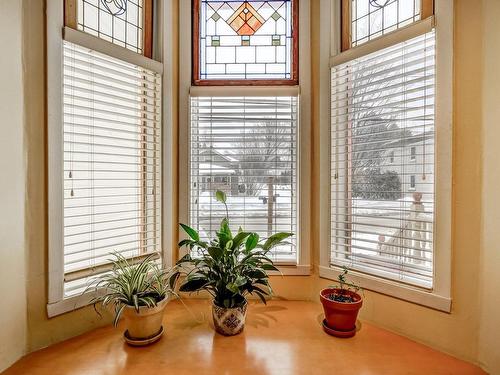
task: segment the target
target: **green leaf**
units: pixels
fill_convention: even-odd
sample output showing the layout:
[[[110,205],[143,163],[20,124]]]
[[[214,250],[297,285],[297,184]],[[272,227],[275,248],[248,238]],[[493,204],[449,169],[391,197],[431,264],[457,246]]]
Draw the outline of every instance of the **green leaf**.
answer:
[[[262,268],[267,271],[278,271],[279,273],[279,269],[272,264],[268,263],[266,263],[262,265]]]
[[[192,262],[192,259],[190,254],[187,254],[185,255],[180,259],[176,262],[176,265],[179,265],[183,263],[188,263]]]
[[[226,289],[230,291],[235,294],[238,294],[239,292],[239,288],[236,284],[231,282],[231,283],[226,284]]]
[[[182,292],[193,292],[201,290],[210,282],[205,278],[197,278],[195,279],[187,280],[180,286],[179,290]]]
[[[197,231],[190,227],[184,224],[180,223],[180,225],[187,234],[195,241],[199,241],[199,235]]]
[[[233,244],[232,249],[238,249],[243,242],[250,234],[251,233],[240,231],[239,231],[237,235],[233,238]]]
[[[176,272],[170,276],[169,281],[169,285],[172,290],[174,289],[178,279],[179,279],[180,275],[180,272]]]
[[[185,239],[181,240],[178,244],[178,246],[179,248],[184,246],[186,245],[190,245],[194,242],[190,239]]]
[[[247,276],[254,279],[259,279],[266,278],[268,277],[265,271],[257,268],[258,269],[254,269],[246,273]]]
[[[257,295],[264,304],[267,305],[267,302],[264,296],[265,295],[260,294],[262,293],[256,292],[254,293],[257,294]]]
[[[227,218],[224,218],[221,222],[220,232],[226,235],[231,239],[232,237],[231,231],[229,227],[229,223]]]
[[[242,276],[238,276],[235,281],[234,284],[238,287],[240,287],[246,284],[248,280],[246,277]]]
[[[226,195],[223,191],[217,190],[215,196],[216,196],[216,200],[222,203],[226,203]]]
[[[291,237],[294,233],[280,232],[269,237],[265,243],[264,242],[263,248],[264,250],[268,250],[279,244],[284,240],[287,238]]]
[[[259,240],[259,235],[256,233],[251,233],[248,237],[246,241],[245,248],[247,253],[254,249],[257,245]]]
[[[218,247],[209,247],[207,251],[208,251],[209,255],[215,260],[217,260],[221,257],[223,253],[223,249],[221,249]]]

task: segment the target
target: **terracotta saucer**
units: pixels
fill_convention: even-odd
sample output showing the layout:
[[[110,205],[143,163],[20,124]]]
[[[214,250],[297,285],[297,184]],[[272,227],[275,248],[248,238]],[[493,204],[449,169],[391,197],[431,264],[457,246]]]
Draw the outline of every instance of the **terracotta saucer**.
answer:
[[[354,329],[347,331],[343,331],[335,330],[331,328],[327,325],[326,319],[324,319],[322,323],[323,329],[327,334],[337,337],[342,338],[348,338],[354,336],[356,333],[356,327],[354,327]]]
[[[129,336],[128,329],[124,334],[124,339],[127,343],[128,344],[132,346],[144,346],[149,345],[159,340],[163,334],[164,330],[162,326],[159,332],[156,334],[147,338],[143,339],[138,339],[132,338]]]

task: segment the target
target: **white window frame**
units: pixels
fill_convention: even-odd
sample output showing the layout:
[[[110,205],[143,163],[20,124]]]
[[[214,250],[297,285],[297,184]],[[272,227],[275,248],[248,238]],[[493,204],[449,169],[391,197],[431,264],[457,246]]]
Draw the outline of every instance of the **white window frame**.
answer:
[[[446,0],[435,0],[435,16],[407,28],[409,30],[421,32],[418,28],[428,27],[426,23],[433,22],[436,29],[436,79],[435,112],[435,174],[434,270],[432,290],[426,290],[354,271],[350,272],[352,279],[365,289],[380,293],[445,312],[451,312],[451,274],[452,246],[451,233],[452,211],[452,123],[453,65],[453,2]],[[361,49],[372,52],[397,43],[400,39],[401,30],[393,32],[340,54],[340,31],[341,8],[340,0],[321,0],[320,41],[320,59],[321,65],[320,80],[320,202],[319,206],[320,258],[319,271],[320,277],[335,280],[341,271],[338,267],[331,266],[330,215],[330,188],[331,184],[330,165],[330,97],[331,93],[330,80],[330,61],[334,59],[337,64],[344,59],[349,61]]]
[[[299,127],[298,131],[299,139],[298,191],[300,191],[298,198],[299,215],[297,219],[298,235],[298,254],[297,265],[276,265],[283,275],[311,275],[310,249],[311,179],[311,101],[310,65],[310,0],[299,0],[299,86],[281,86],[277,87],[269,86],[244,87],[238,86],[191,86],[191,63],[192,52],[191,48],[192,24],[192,0],[181,0],[179,6],[179,22],[180,26],[179,45],[186,46],[180,49],[179,63],[179,145],[189,145],[190,114],[189,105],[190,92],[195,90],[197,95],[212,96],[256,96],[299,95]],[[189,190],[185,187],[189,187],[189,175],[188,170],[190,149],[182,146],[179,150],[179,221],[183,223],[189,223]],[[184,250],[180,250],[177,256],[181,257],[185,254]],[[280,274],[274,271],[269,274]]]
[[[50,318],[88,305],[96,292],[88,292],[83,295],[64,298],[64,277],[63,206],[62,194],[63,188],[62,170],[63,146],[63,117],[62,113],[63,87],[62,83],[63,39],[88,46],[95,50],[121,59],[130,63],[145,66],[152,70],[163,74],[162,83],[163,90],[162,111],[162,167],[162,220],[162,260],[165,267],[172,266],[171,244],[175,226],[172,212],[175,205],[173,197],[175,189],[174,183],[175,169],[175,140],[173,126],[175,116],[173,96],[174,90],[173,71],[176,64],[172,60],[174,49],[175,23],[173,19],[175,7],[175,0],[159,0],[154,2],[156,15],[154,29],[158,31],[154,43],[154,60],[77,30],[64,28],[64,0],[47,1],[47,102],[48,124],[48,231],[49,240],[48,251],[48,294],[47,313]]]

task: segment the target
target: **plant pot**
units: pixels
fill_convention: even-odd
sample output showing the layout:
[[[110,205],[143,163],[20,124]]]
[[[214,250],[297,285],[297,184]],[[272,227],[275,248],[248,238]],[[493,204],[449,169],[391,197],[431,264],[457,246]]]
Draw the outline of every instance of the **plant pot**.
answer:
[[[231,308],[226,308],[218,306],[212,301],[212,313],[214,325],[216,332],[226,336],[231,336],[236,335],[242,332],[244,328],[246,316],[247,308],[247,304],[246,300],[243,306]]]
[[[127,329],[125,335],[127,342],[132,341],[136,342],[141,340],[146,341],[148,344],[152,342],[151,339],[154,338],[154,341],[158,340],[163,332],[162,325],[164,310],[168,301],[168,297],[166,297],[155,306],[157,307],[151,308],[144,306],[139,307],[139,312],[137,312],[135,308],[131,306],[126,306],[123,312],[123,316],[125,320]]]
[[[325,314],[325,331],[330,334],[341,337],[349,337],[354,335],[356,330],[356,320],[363,301],[361,296],[357,293],[350,291],[344,291],[344,294],[351,296],[355,302],[340,302],[329,299],[329,295],[333,294],[340,289],[334,288],[325,288],[320,293],[320,298]]]

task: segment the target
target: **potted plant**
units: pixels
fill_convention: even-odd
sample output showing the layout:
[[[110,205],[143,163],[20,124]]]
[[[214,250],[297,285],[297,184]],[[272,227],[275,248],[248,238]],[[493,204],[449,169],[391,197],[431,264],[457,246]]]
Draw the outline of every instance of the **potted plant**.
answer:
[[[169,295],[173,293],[173,286],[169,283],[174,280],[170,278],[170,274],[159,266],[152,255],[146,257],[136,264],[132,264],[120,254],[114,253],[115,259],[111,260],[113,267],[111,271],[97,278],[93,284],[98,296],[92,300],[94,307],[99,303],[105,308],[112,306],[114,310],[114,326],[117,326],[119,319],[123,316],[126,321],[126,330],[124,334],[127,343],[138,346],[149,344],[158,340],[163,333],[162,321],[164,310],[169,299]]]
[[[343,272],[338,277],[339,287],[334,286],[323,289],[320,293],[320,298],[325,314],[325,320],[323,320],[323,329],[329,334],[339,337],[351,337],[355,335],[356,331],[356,322],[358,314],[363,302],[362,296],[358,293],[361,288],[355,284],[347,281],[346,277],[348,273],[348,269],[344,267]]]
[[[206,291],[213,297],[212,313],[215,330],[219,333],[227,336],[239,334],[244,328],[247,308],[247,294],[253,294],[259,297],[265,305],[265,297],[271,295],[272,291],[266,271],[278,271],[269,255],[271,249],[283,243],[293,233],[277,233],[271,236],[264,241],[260,241],[257,233],[245,232],[241,227],[234,236],[230,230],[225,192],[216,191],[215,199],[225,205],[226,216],[222,221],[215,238],[208,242],[203,241],[196,230],[184,224],[179,224],[189,237],[179,242],[179,247],[187,246],[191,251],[177,262],[178,269],[172,276],[172,286],[180,275],[186,276],[178,289],[182,292],[193,292]],[[197,250],[197,255],[192,255],[193,250]]]

